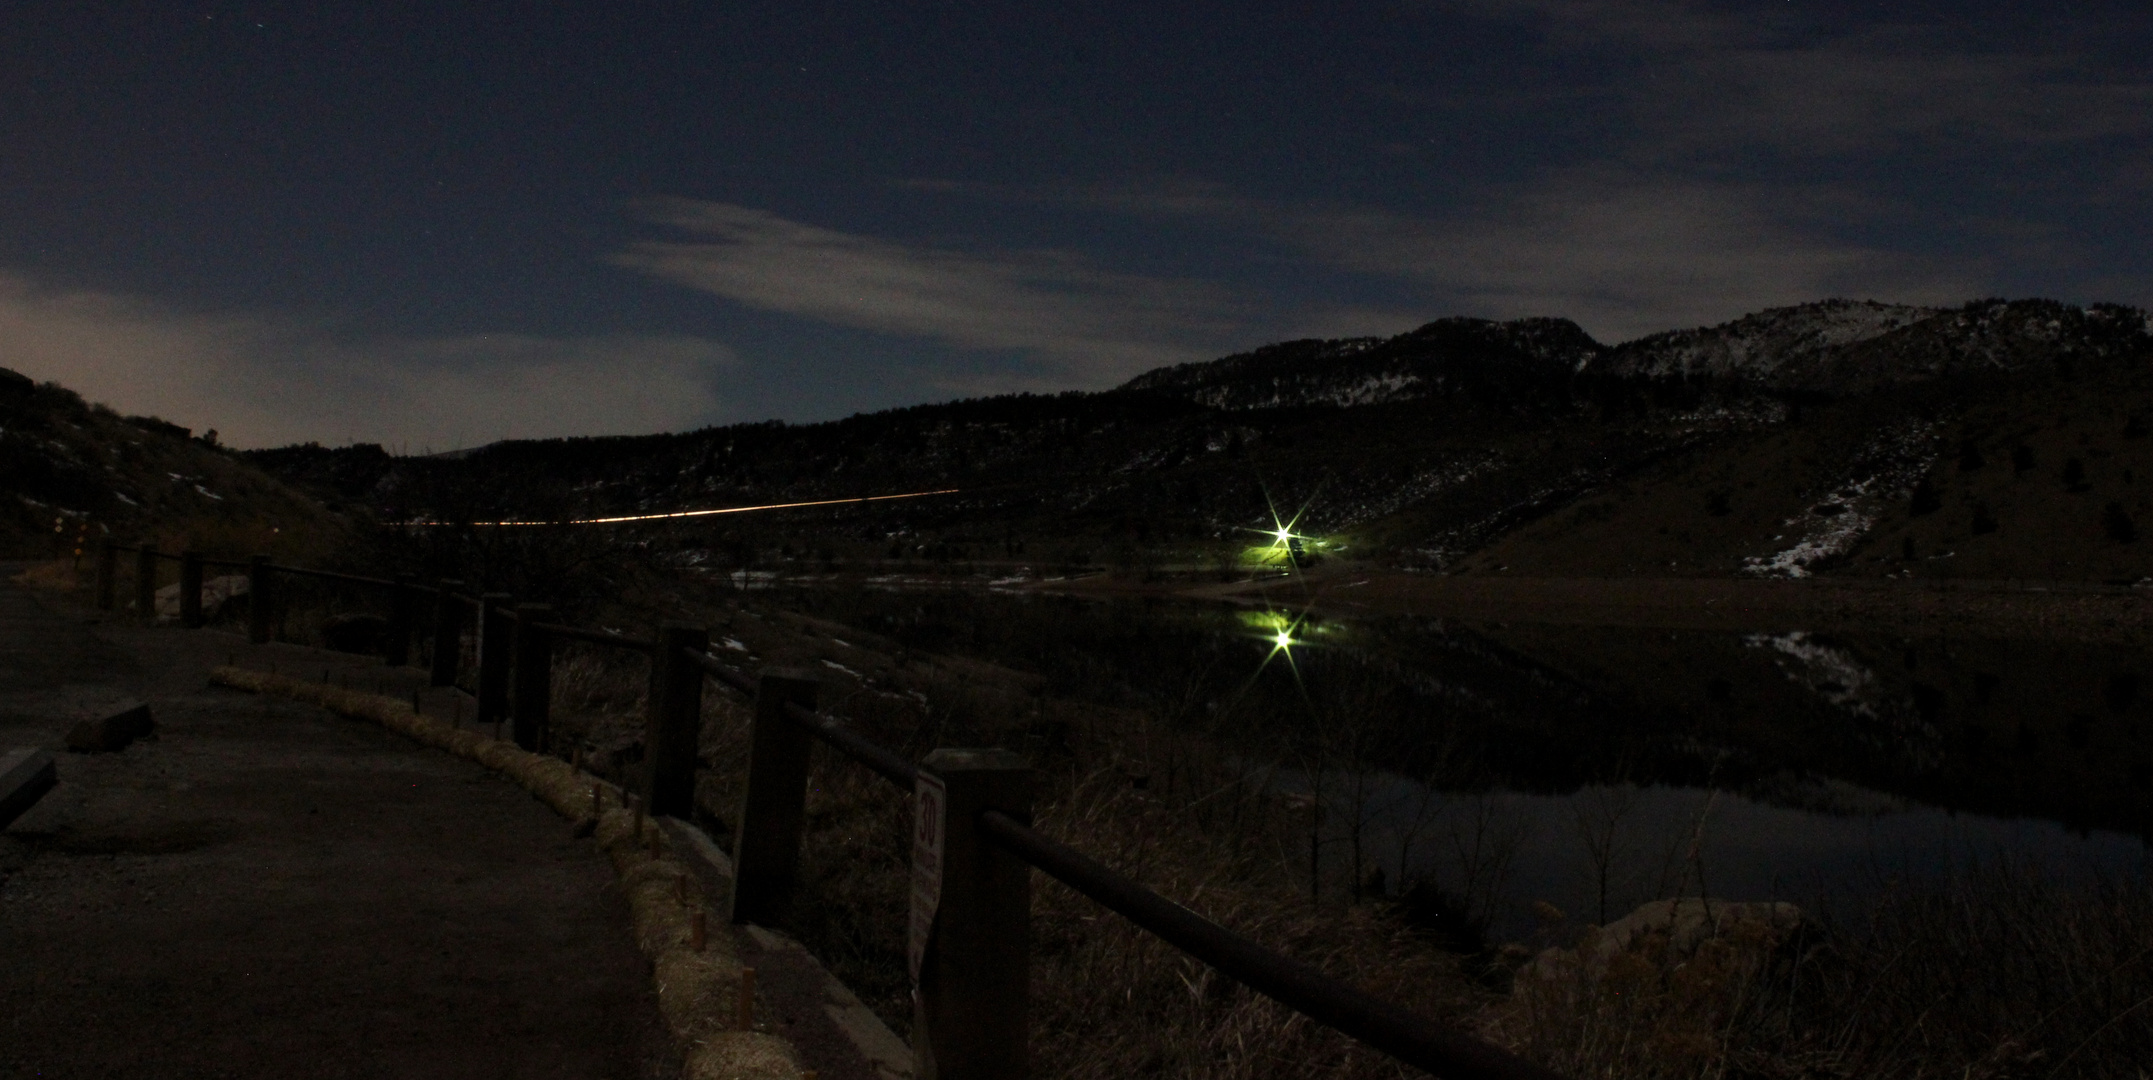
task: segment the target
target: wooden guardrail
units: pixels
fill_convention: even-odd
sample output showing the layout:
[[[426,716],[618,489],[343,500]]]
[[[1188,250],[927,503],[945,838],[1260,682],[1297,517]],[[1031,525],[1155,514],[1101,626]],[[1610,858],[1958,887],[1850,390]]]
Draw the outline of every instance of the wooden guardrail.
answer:
[[[302,575],[389,590],[385,662],[400,667],[411,660],[420,601],[433,599],[431,685],[455,684],[467,624],[477,628],[477,721],[509,725],[519,747],[550,751],[551,668],[555,642],[578,641],[643,653],[651,658],[641,798],[651,814],[691,818],[704,688],[713,682],[753,701],[746,782],[733,847],[735,876],[729,910],[733,923],[781,924],[798,885],[811,741],[816,739],[914,795],[913,905],[910,958],[915,987],[914,1074],[922,1080],[1020,1080],[1029,1075],[1030,870],[1037,868],[1244,985],[1416,1068],[1457,1080],[1562,1080],[1545,1068],[1387,1002],[1226,929],[1031,827],[1031,770],[1007,750],[936,749],[916,765],[816,707],[818,683],[804,672],[773,670],[751,676],[713,657],[706,628],[675,624],[643,639],[560,624],[546,605],[518,604],[506,593],[471,594],[455,579],[430,585],[278,565],[259,555],[243,562],[104,543],[97,554],[97,605],[114,609],[119,550],[136,551],[136,606],[154,620],[157,558],[180,560],[182,625],[201,626],[202,566],[244,567],[249,577],[248,640],[267,643],[274,574]]]

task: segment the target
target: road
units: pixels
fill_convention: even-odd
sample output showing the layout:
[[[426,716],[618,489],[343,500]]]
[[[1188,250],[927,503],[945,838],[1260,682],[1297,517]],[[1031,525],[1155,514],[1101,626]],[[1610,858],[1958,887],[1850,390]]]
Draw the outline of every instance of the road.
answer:
[[[61,784],[0,836],[0,1077],[650,1078],[674,1076],[680,1066],[609,864],[553,812],[474,762],[417,750],[391,733],[305,706],[208,687],[208,668],[229,658],[302,670],[342,668],[361,680],[386,676],[378,662],[286,646],[249,647],[232,634],[154,630],[0,582],[0,750],[36,744],[57,751],[71,722],[130,697],[151,703],[159,734],[112,755],[59,754]]]

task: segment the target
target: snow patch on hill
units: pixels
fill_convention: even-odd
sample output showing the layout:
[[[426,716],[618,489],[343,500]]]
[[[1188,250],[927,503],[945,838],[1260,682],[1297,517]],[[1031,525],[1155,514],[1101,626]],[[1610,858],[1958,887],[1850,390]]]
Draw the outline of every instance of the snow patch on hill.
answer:
[[[1905,498],[1937,458],[1934,423],[1917,422],[1879,434],[1862,452],[1856,475],[1825,494],[1803,514],[1785,521],[1795,539],[1792,545],[1768,555],[1747,557],[1744,572],[1765,577],[1801,578],[1811,576],[1814,566],[1847,553],[1874,527],[1890,506]]]
[[[1779,666],[1789,679],[1802,685],[1834,706],[1862,716],[1875,717],[1875,701],[1880,683],[1876,673],[1845,650],[1819,642],[1806,632],[1795,631],[1783,634],[1751,634],[1744,643],[1753,648],[1768,648],[1781,655]]]
[[[1598,374],[1652,378],[1711,377],[1765,380],[1790,364],[1891,333],[1940,314],[1940,309],[1865,301],[1832,300],[1814,304],[1766,310],[1719,326],[1667,332],[1618,346],[1586,368]]]

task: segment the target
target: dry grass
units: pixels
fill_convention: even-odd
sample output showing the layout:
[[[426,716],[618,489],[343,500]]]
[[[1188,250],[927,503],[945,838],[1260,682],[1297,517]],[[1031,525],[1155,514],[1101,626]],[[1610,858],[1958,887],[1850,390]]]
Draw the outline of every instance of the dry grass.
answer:
[[[971,669],[938,672],[921,685],[930,705],[895,695],[854,694],[840,711],[874,737],[918,753],[929,745],[998,744],[1026,749],[1041,766],[1034,817],[1044,830],[1223,924],[1424,1012],[1466,1022],[1496,996],[1463,974],[1463,964],[1374,907],[1311,906],[1297,891],[1302,813],[1208,740],[1182,735],[1129,736],[1144,727],[1133,713],[1037,699]],[[1039,877],[1034,909],[1034,1040],[1041,1076],[1083,1078],[1139,1074],[1226,1078],[1295,1075],[1345,1078],[1407,1076],[1413,1072],[1234,984],[1050,879]],[[818,751],[811,774],[802,882],[788,928],[899,1033],[910,1028],[909,986],[904,975],[909,795],[827,751]],[[734,804],[748,720],[745,709],[729,702],[706,706],[704,760],[713,766],[699,781],[698,803],[713,818]]]
[[[1971,867],[1945,881],[1891,887],[1847,917],[1815,917],[1802,935],[1774,945],[1753,925],[1680,956],[1657,934],[1611,961],[1602,975],[1566,962],[1551,979],[1521,975],[1517,995],[1492,1011],[1495,1033],[1572,1076],[1638,1078],[1979,1078],[2144,1077],[2153,1052],[2153,900],[2142,881],[2065,885],[2030,866]]]
[[[1099,770],[1066,787],[1038,815],[1042,828],[1221,924],[1425,1014],[1461,1022],[1492,995],[1465,976],[1460,960],[1431,946],[1375,907],[1312,906],[1295,888],[1297,815],[1260,784],[1216,760],[1182,765],[1185,782],[1175,796],[1135,788],[1119,772]],[[1260,1076],[1387,1077],[1417,1074],[1236,984],[1058,884],[1044,880],[1035,901],[1035,1029],[1040,1061],[1055,1063],[1046,1075],[1088,1079],[1142,1074],[1240,1080]]]
[[[970,739],[1025,749],[1040,766],[1039,826],[1196,911],[1342,978],[1579,1077],[2135,1077],[2153,1054],[2153,904],[2142,883],[2074,888],[2022,867],[1973,868],[1944,883],[1888,888],[1854,911],[1813,911],[1805,932],[1784,945],[1732,935],[1680,956],[1652,937],[1595,977],[1578,972],[1506,993],[1490,958],[1452,955],[1380,902],[1307,901],[1304,814],[1216,741],[1188,732],[1162,732],[1135,712],[1023,697],[972,677],[921,687],[945,715],[855,698],[849,712],[880,739],[917,751]],[[1034,898],[1034,1039],[1040,1076],[1075,1079],[1113,1076],[1361,1078],[1414,1073],[1235,985],[1043,876]],[[900,1032],[909,1018],[903,967],[905,796],[849,764],[818,759],[796,932]],[[706,806],[727,806],[731,780],[706,779]],[[708,736],[721,744],[745,733],[745,715],[727,707],[727,733]],[[1327,897],[1346,896],[1343,881],[1326,881]],[[734,757],[706,741],[713,764]]]
[[[2070,887],[2023,867],[1972,868],[1944,884],[1887,887],[1857,910],[1813,911],[1802,935],[1776,948],[1734,937],[1679,956],[1651,937],[1598,974],[1576,971],[1507,991],[1498,959],[1452,955],[1382,902],[1347,903],[1346,881],[1324,880],[1322,905],[1309,902],[1305,813],[1224,740],[1169,725],[1171,706],[1148,712],[1043,696],[1039,679],[978,662],[900,652],[870,634],[840,630],[850,652],[830,645],[830,624],[741,613],[724,625],[760,655],[746,667],[842,661],[857,677],[829,676],[823,704],[871,736],[916,758],[934,746],[999,745],[1023,751],[1040,769],[1035,815],[1042,829],[1215,920],[1375,993],[1482,1035],[1578,1078],[2137,1077],[2153,1055],[2153,900],[2141,882]],[[1414,1074],[1235,985],[1043,876],[1034,897],[1034,1044],[1039,1076],[1075,1079],[1114,1076],[1363,1078]],[[812,767],[801,887],[788,928],[898,1032],[911,1020],[904,966],[908,794],[821,748]],[[556,665],[555,723],[605,771],[630,776],[641,730],[646,661],[618,650],[569,647]],[[729,842],[742,776],[750,711],[727,690],[706,693],[697,814],[722,843]],[[1217,716],[1210,730],[1231,731],[1236,718]]]

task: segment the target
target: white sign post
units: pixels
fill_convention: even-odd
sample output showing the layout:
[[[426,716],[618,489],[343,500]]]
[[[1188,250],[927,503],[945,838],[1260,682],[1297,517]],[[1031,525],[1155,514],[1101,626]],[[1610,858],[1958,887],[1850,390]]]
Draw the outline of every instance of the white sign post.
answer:
[[[915,988],[919,981],[941,894],[947,802],[947,788],[942,778],[922,771],[917,780],[915,795],[916,821],[912,846],[912,873],[908,951],[909,969]]]

